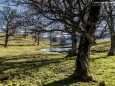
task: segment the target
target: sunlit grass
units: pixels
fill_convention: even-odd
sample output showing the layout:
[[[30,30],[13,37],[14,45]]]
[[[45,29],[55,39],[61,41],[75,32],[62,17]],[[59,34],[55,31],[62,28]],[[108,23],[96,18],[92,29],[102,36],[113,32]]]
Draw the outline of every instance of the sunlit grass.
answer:
[[[30,37],[29,36],[26,38],[18,38],[18,41],[15,37],[16,41],[12,36],[10,39],[8,48],[4,48],[3,45],[0,45],[0,86],[45,86],[43,85],[52,86],[63,86],[68,83],[69,84],[64,86],[98,86],[99,82],[104,81],[107,85],[108,86],[115,86],[115,56],[107,57],[107,52],[103,52],[99,53],[97,52],[93,52],[91,55],[91,61],[90,70],[91,74],[93,77],[97,82],[73,82],[75,83],[63,82],[64,78],[65,79],[69,76],[74,72],[75,62],[76,57],[67,58],[63,58],[66,56],[66,53],[61,53],[43,52],[39,49],[42,48],[50,47],[49,43],[46,40],[40,39],[40,45],[34,44],[34,40]],[[97,50],[95,51],[102,50],[108,50],[110,46],[110,42],[104,42],[102,45],[101,43],[97,45],[92,47],[92,50]],[[4,43],[3,38],[1,38],[0,43],[1,44],[3,44]],[[55,83],[55,81],[59,81],[62,83]]]
[[[38,44],[34,43],[34,39],[32,37],[28,36],[25,38],[20,37],[20,35],[18,35],[14,37],[10,37],[8,44],[8,47],[6,48],[3,47],[4,43],[4,37],[0,37],[0,46],[1,44],[0,49],[0,56],[8,56],[12,55],[10,56],[24,54],[29,53],[30,54],[39,52],[43,53],[39,50],[42,48],[50,47],[49,42],[48,42],[45,40],[40,38],[40,45],[36,45]]]

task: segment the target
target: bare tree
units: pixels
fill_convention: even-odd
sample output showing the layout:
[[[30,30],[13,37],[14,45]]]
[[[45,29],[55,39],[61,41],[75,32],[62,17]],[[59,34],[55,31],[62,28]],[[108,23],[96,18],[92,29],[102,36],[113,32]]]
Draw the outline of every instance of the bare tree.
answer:
[[[98,17],[100,9],[100,5],[92,5],[95,4],[87,0],[86,1],[74,0],[42,0],[36,1],[38,0],[29,0],[30,6],[35,9],[38,13],[42,13],[43,16],[53,21],[58,21],[63,23],[71,27],[71,28],[75,33],[76,31],[78,32],[82,35],[81,38],[78,50],[78,57],[76,61],[75,73],[74,71],[74,73],[77,78],[77,79],[82,80],[90,80],[89,75],[89,68],[90,60],[89,62],[90,49],[92,44],[95,43],[94,40],[93,35],[95,31],[96,22],[98,21]],[[93,0],[93,2],[99,1],[101,0]],[[88,12],[89,14],[89,16],[87,18],[86,16]],[[81,23],[81,28],[80,26]],[[90,10],[89,8],[90,6]]]
[[[108,56],[112,56],[115,55],[115,31],[114,27],[115,23],[114,21],[115,15],[115,11],[114,13],[115,9],[114,2],[113,4],[107,3],[108,4],[104,4],[104,9],[105,11],[104,16],[105,20],[107,23],[108,27],[111,37],[111,45],[110,49],[108,53]]]
[[[101,4],[97,4],[94,2],[102,2],[99,0],[66,0],[22,0],[29,4],[30,7],[35,10],[37,14],[41,14],[45,17],[53,22],[57,21],[62,23],[66,25],[67,26],[71,27],[72,31],[73,29],[72,33],[75,32],[77,32],[81,34],[81,36],[78,51],[78,57],[76,59],[76,64],[75,68],[74,77],[77,77],[77,79],[85,81],[87,81],[91,80],[91,77],[89,77],[89,73],[90,57],[90,49],[93,44],[95,44],[95,39],[94,34],[96,30],[96,24],[98,21],[99,17],[98,17],[99,15]],[[102,0],[104,1],[106,0]]]
[[[62,46],[66,45],[66,39],[64,35],[63,34],[60,38],[60,45]]]
[[[18,19],[19,16],[16,9],[12,9],[11,7],[7,6],[3,7],[3,10],[0,11],[0,12],[2,19],[1,24],[2,22],[2,29],[5,33],[5,42],[4,47],[7,47],[9,36],[11,35],[11,31],[14,30],[19,26]]]
[[[25,33],[25,36],[29,34],[30,33],[35,40],[33,41],[39,45],[40,32],[41,33],[42,33],[44,29],[44,27],[40,20],[42,20],[40,18],[42,17],[39,15],[35,15],[37,14],[33,13],[34,12],[28,9],[27,11],[26,9],[26,11],[22,13],[21,23],[21,27],[22,27]]]
[[[57,39],[54,35],[51,40],[53,43],[56,43]]]

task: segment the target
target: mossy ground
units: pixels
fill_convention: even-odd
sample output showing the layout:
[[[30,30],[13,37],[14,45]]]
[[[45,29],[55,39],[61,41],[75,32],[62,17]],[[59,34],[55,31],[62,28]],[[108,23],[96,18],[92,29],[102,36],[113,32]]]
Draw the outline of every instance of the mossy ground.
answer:
[[[105,52],[93,52],[91,55],[91,61],[90,70],[91,74],[93,77],[97,82],[76,82],[71,80],[67,81],[68,77],[74,72],[75,60],[76,57],[67,58],[63,58],[66,56],[66,53],[61,53],[43,52],[39,50],[42,48],[50,47],[48,42],[42,39],[40,41],[40,45],[38,45],[34,44],[34,40],[30,37],[24,38],[19,38],[18,36],[16,37],[11,37],[10,39],[8,48],[4,48],[3,45],[4,44],[3,39],[5,38],[1,37],[0,38],[0,82],[0,86],[45,86],[43,85],[50,86],[98,86],[99,82],[104,81],[107,85],[108,86],[115,86],[115,56],[107,57],[107,51]],[[110,42],[105,42],[103,43],[92,47],[92,50],[96,49],[95,50],[97,51],[101,49],[106,49],[108,50],[110,46]]]

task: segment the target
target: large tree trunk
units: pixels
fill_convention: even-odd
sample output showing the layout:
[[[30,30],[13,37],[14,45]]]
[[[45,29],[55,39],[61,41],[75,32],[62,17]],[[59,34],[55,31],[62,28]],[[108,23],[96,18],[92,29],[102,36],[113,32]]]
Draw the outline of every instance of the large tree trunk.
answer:
[[[110,49],[108,53],[108,56],[114,56],[115,54],[115,35],[111,35],[111,45]]]
[[[80,39],[80,43],[78,49],[78,56],[76,60],[76,66],[75,70],[76,68],[75,72],[78,73],[76,75],[79,80],[89,80],[90,79],[89,74],[89,70],[90,60],[89,56],[90,58],[90,50],[91,46],[90,43],[86,37],[82,36]]]
[[[88,81],[92,80],[92,76],[91,78],[89,74],[90,70],[89,72],[90,58],[90,50],[92,43],[91,45],[92,41],[91,43],[92,39],[91,41],[85,34],[84,36],[82,35],[80,39],[80,42],[78,50],[78,56],[76,60],[76,64],[75,71],[74,73],[78,80],[87,81]],[[87,25],[86,25],[85,29],[91,38],[92,36],[93,38],[94,31],[95,33],[96,25],[97,20],[98,22],[98,17],[100,10],[100,5],[93,5],[93,4],[92,2],[91,7],[89,12],[89,16],[87,21],[88,21]],[[99,0],[93,0],[96,1],[101,1]]]
[[[9,29],[7,27],[5,38],[5,42],[4,47],[7,47],[8,43],[9,33],[8,35]]]

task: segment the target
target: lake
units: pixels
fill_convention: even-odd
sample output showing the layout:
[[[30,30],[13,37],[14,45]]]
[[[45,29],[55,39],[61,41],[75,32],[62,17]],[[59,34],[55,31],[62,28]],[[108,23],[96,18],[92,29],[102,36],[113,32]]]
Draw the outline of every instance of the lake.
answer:
[[[45,49],[41,49],[41,51],[50,52],[66,52],[70,50],[72,48],[43,48]]]

